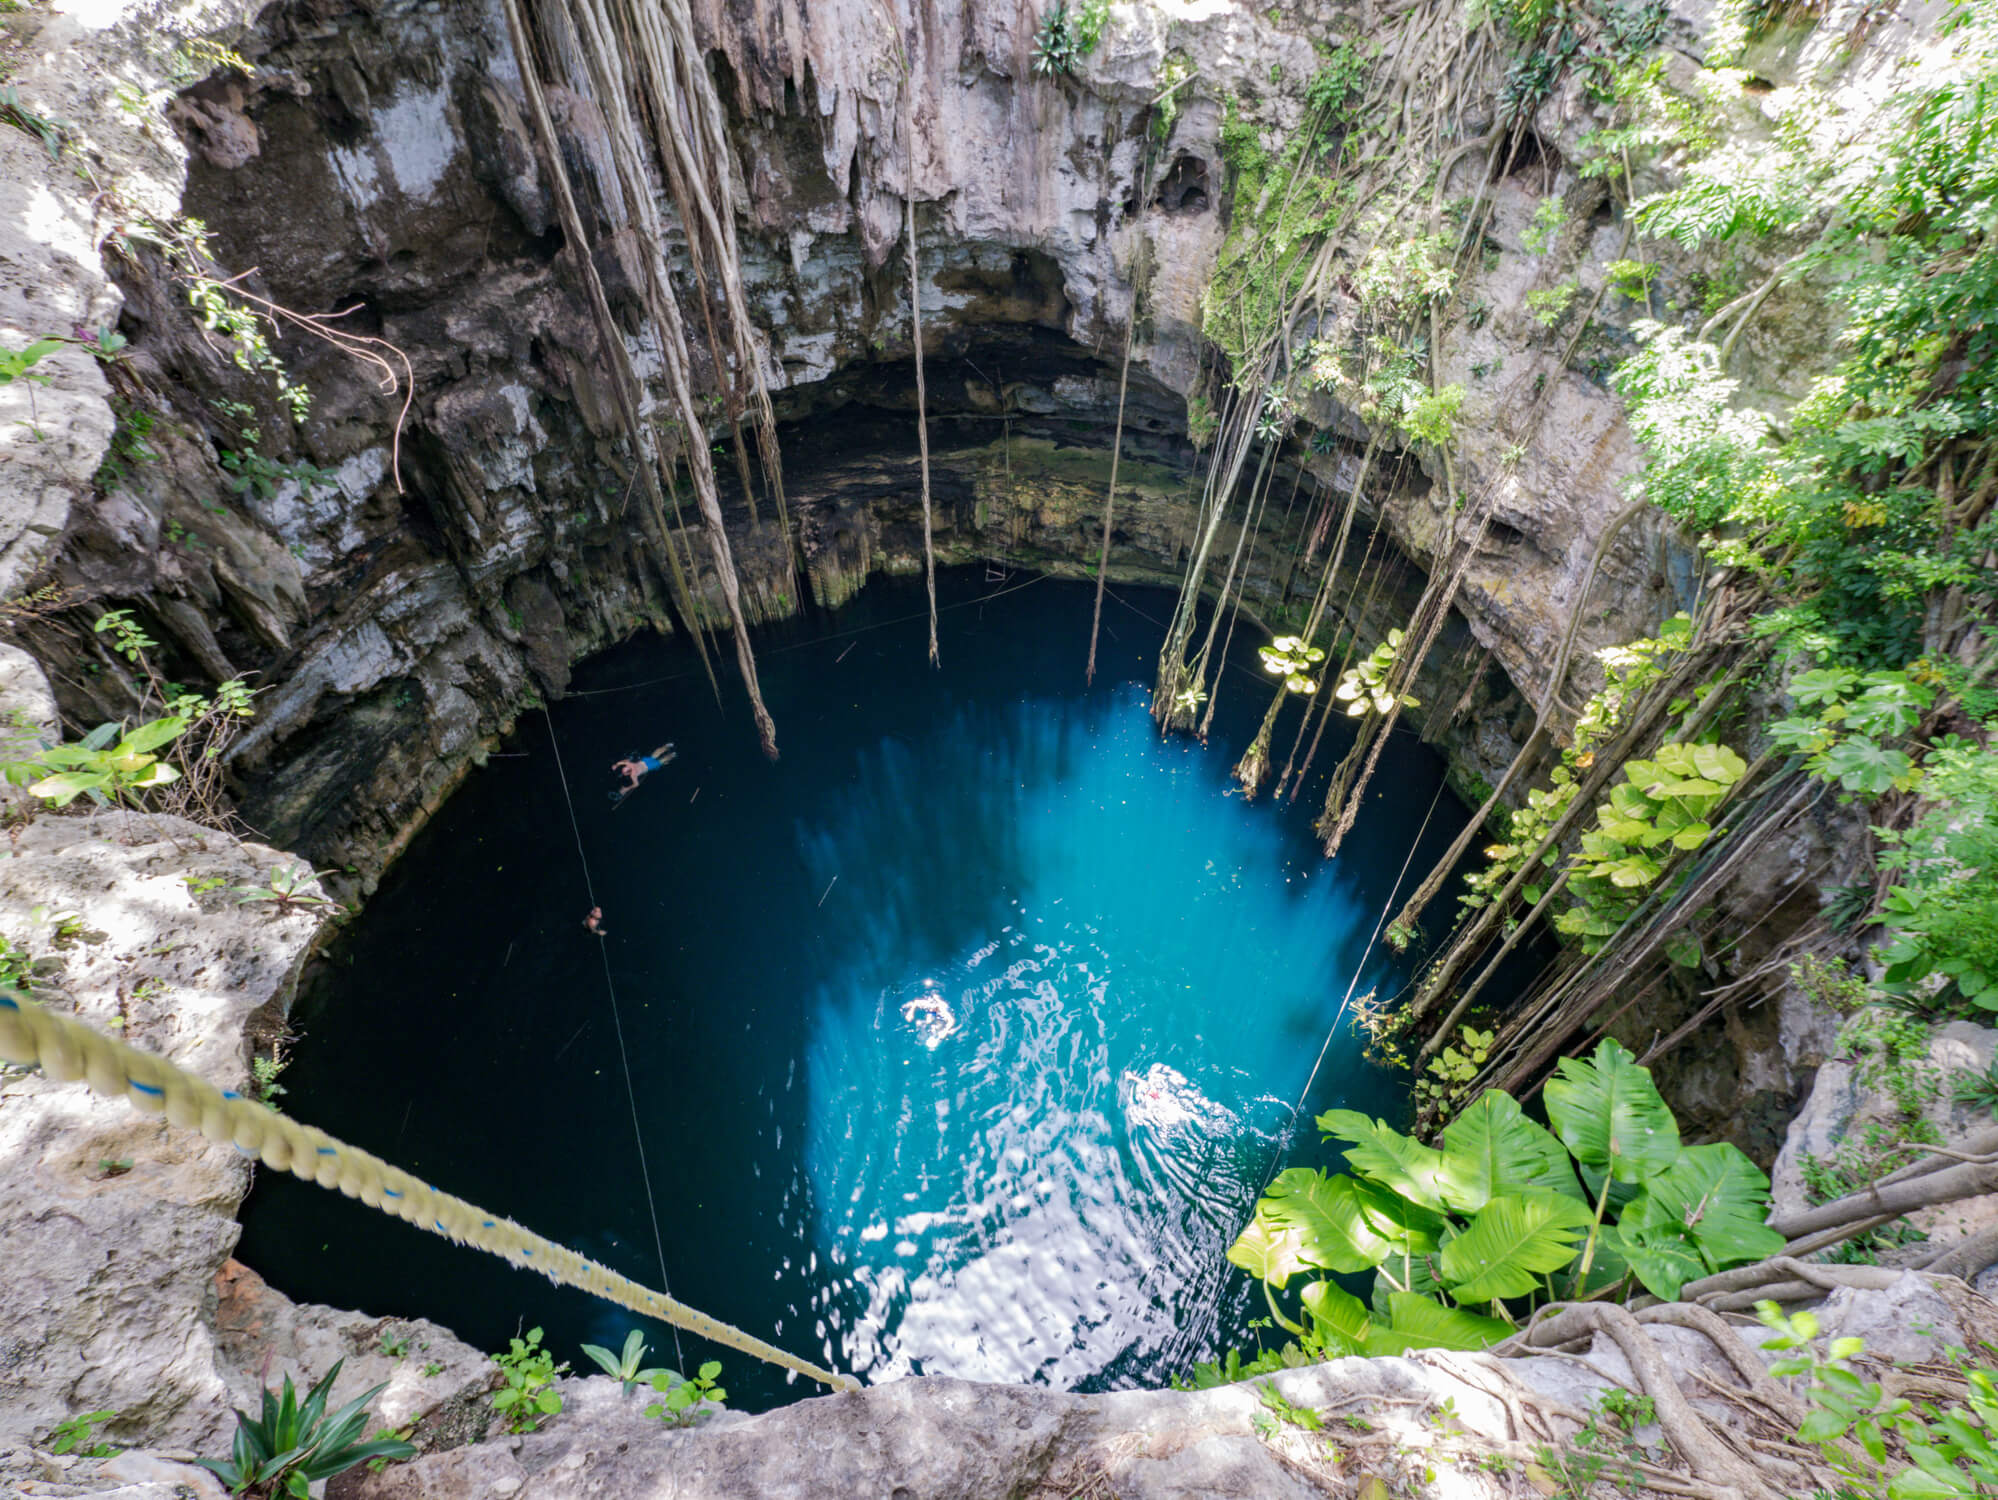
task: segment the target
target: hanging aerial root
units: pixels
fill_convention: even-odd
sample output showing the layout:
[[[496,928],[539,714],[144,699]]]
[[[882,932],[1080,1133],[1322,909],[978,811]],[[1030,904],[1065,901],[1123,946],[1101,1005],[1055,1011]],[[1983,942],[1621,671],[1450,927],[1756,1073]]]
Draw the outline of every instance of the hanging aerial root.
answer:
[[[105,1036],[75,1018],[61,1017],[14,993],[0,993],[0,1060],[39,1067],[55,1082],[84,1081],[101,1096],[125,1098],[134,1108],[238,1149],[270,1166],[354,1198],[386,1214],[582,1290],[842,1391],[858,1390],[858,1381],[812,1364],[613,1271],[523,1227],[435,1189],[386,1162],[232,1091],[223,1090],[159,1057]]]

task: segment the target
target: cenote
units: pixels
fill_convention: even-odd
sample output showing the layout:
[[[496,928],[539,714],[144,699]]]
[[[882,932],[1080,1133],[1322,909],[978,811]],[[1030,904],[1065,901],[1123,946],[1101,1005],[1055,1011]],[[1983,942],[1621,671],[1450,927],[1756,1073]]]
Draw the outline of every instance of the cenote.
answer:
[[[921,580],[877,582],[845,610],[758,633],[757,653],[785,755],[774,765],[758,755],[738,694],[719,709],[688,647],[653,637],[586,662],[552,716],[589,881],[545,715],[534,713],[417,838],[306,990],[285,1108],[653,1285],[662,1251],[673,1295],[801,1354],[873,1380],[919,1372],[1090,1389],[1157,1383],[1252,1337],[1262,1300],[1222,1255],[1282,1158],[1322,1159],[1308,1115],[1337,1104],[1398,1116],[1402,1086],[1365,1062],[1341,1010],[1350,995],[1395,992],[1409,973],[1375,935],[1398,881],[1418,879],[1465,820],[1438,758],[1410,731],[1382,761],[1345,854],[1327,863],[1310,831],[1311,785],[1294,805],[1243,802],[1228,776],[1268,699],[1244,619],[1208,745],[1158,736],[1145,704],[1171,594],[1114,589],[1094,687],[1082,683],[1092,586],[970,568],[940,575],[942,670],[928,667]],[[277,1173],[265,1173],[245,1210],[241,1257],[296,1298],[436,1320],[489,1349],[530,1324],[576,1364],[581,1342],[620,1343],[629,1315]],[[734,1404],[761,1408],[806,1392],[731,1352],[724,1375]],[[667,739],[679,758],[613,808],[609,762]],[[654,1359],[692,1364],[715,1352],[653,1327]],[[642,1134],[660,1235],[656,1246],[633,1124]],[[605,974],[614,983],[633,1089],[629,1094]],[[593,889],[607,936],[584,931]],[[904,1008],[934,995],[951,1014]]]

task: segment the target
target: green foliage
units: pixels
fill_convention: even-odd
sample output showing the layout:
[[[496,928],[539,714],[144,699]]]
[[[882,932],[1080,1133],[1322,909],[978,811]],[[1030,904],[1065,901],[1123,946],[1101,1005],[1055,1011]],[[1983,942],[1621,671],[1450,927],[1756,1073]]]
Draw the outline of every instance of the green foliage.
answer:
[[[1205,449],[1212,441],[1218,429],[1219,419],[1207,397],[1201,393],[1196,393],[1187,400],[1187,420],[1188,438],[1196,450]]]
[[[726,1390],[716,1384],[722,1368],[718,1360],[702,1363],[694,1377],[688,1378],[669,1370],[651,1371],[651,1387],[663,1397],[645,1408],[644,1415],[660,1419],[670,1426],[690,1426],[704,1409],[721,1409],[726,1403]]]
[[[29,109],[22,101],[17,90],[11,86],[0,87],[0,123],[14,127],[36,137],[53,158],[60,156],[66,127]]]
[[[135,402],[114,394],[111,400],[116,422],[108,449],[94,477],[94,482],[108,492],[117,488],[127,480],[135,467],[159,462],[161,455],[149,442],[156,425],[156,419],[150,411]]]
[[[26,785],[31,794],[58,807],[67,806],[79,796],[86,796],[101,806],[127,803],[134,792],[171,783],[179,778],[180,771],[160,758],[158,752],[188,728],[185,716],[173,715],[143,724],[122,735],[118,724],[100,725],[78,742],[47,747],[31,760],[9,762],[0,771],[11,784]]]
[[[253,494],[258,498],[267,500],[274,497],[279,486],[288,481],[296,481],[309,496],[314,487],[333,488],[336,478],[335,473],[304,460],[284,464],[268,459],[252,446],[223,452],[220,460],[222,467],[231,473],[230,488],[239,495]]]
[[[1404,631],[1396,628],[1389,631],[1386,639],[1358,663],[1343,674],[1335,689],[1335,698],[1347,704],[1346,713],[1353,717],[1362,717],[1371,712],[1385,714],[1395,707],[1396,699],[1389,686],[1389,680],[1404,639]],[[1403,694],[1399,700],[1401,707],[1417,707],[1419,700]]]
[[[56,338],[43,338],[32,341],[20,350],[0,348],[0,384],[8,384],[18,380],[47,384],[49,376],[31,373],[34,365],[63,346],[67,341]]]
[[[621,1392],[627,1398],[640,1383],[649,1384],[665,1371],[641,1367],[648,1348],[640,1329],[631,1329],[620,1354],[614,1355],[607,1349],[593,1344],[582,1344],[583,1353],[613,1378],[620,1382]]]
[[[287,1065],[286,1060],[273,1056],[258,1056],[252,1059],[252,1097],[268,1105],[288,1091],[277,1081]]]
[[[1551,329],[1559,323],[1566,314],[1579,291],[1579,283],[1571,278],[1552,287],[1529,291],[1526,296],[1526,305],[1532,318],[1543,327]]]
[[[1482,906],[1507,884],[1547,833],[1562,817],[1579,790],[1578,774],[1591,768],[1597,750],[1622,723],[1630,704],[1665,673],[1670,659],[1691,646],[1692,622],[1683,612],[1662,623],[1657,635],[1595,653],[1605,675],[1605,686],[1587,702],[1546,788],[1529,788],[1525,807],[1511,812],[1507,840],[1486,847],[1487,867],[1469,877],[1463,903],[1472,908]],[[1540,885],[1529,883],[1522,888],[1526,900],[1538,903],[1545,891]],[[1551,850],[1541,857],[1548,868],[1559,862],[1559,852]]]
[[[1447,446],[1452,438],[1455,419],[1466,396],[1465,388],[1461,384],[1451,383],[1421,395],[1399,420],[1402,430],[1412,439],[1439,447]]]
[[[1554,1493],[1578,1498],[1598,1494],[1597,1485],[1602,1482],[1635,1490],[1644,1488],[1643,1472],[1637,1465],[1660,1458],[1636,1440],[1635,1433],[1656,1421],[1654,1400],[1616,1387],[1604,1391],[1580,1429],[1559,1448],[1540,1444],[1535,1456],[1551,1482],[1561,1486]]]
[[[1601,1294],[1636,1281],[1658,1296],[1672,1299],[1685,1279],[1774,1253],[1784,1240],[1765,1226],[1768,1179],[1730,1144],[1682,1147],[1675,1122],[1645,1071],[1615,1041],[1604,1041],[1591,1060],[1565,1059],[1546,1093],[1552,1132],[1530,1120],[1508,1094],[1489,1089],[1445,1127],[1438,1147],[1427,1146],[1353,1110],[1330,1110],[1317,1121],[1324,1136],[1346,1143],[1347,1175],[1294,1166],[1276,1176],[1227,1258],[1262,1281],[1274,1317],[1297,1336],[1299,1352],[1395,1354],[1417,1347],[1482,1348],[1510,1333],[1519,1300]],[[1322,1275],[1376,1272],[1371,1307]],[[1297,1275],[1311,1278],[1300,1292],[1301,1320],[1286,1316],[1274,1298]]]
[[[1153,109],[1152,134],[1161,145],[1168,140],[1183,106],[1181,86],[1194,74],[1194,64],[1185,52],[1175,49],[1167,54],[1155,79],[1154,97],[1158,100]]]
[[[303,383],[294,381],[270,342],[279,329],[271,317],[246,301],[231,284],[235,279],[221,276],[209,243],[207,225],[199,219],[188,218],[164,225],[143,219],[120,227],[117,242],[132,241],[156,246],[181,283],[191,309],[205,328],[225,340],[232,361],[241,371],[270,378],[278,399],[295,422],[302,422],[310,411],[311,393]]]
[[[1560,197],[1556,195],[1543,197],[1536,207],[1532,222],[1521,236],[1522,245],[1530,254],[1543,255],[1555,247],[1567,222],[1567,216]]]
[[[392,1439],[361,1441],[367,1418],[366,1407],[386,1386],[377,1385],[329,1416],[324,1408],[344,1360],[337,1362],[300,1403],[290,1376],[285,1376],[281,1395],[265,1388],[258,1418],[237,1409],[238,1426],[230,1459],[198,1461],[226,1484],[233,1495],[282,1496],[305,1500],[310,1486],[373,1458],[407,1458],[416,1451],[408,1442]]]
[[[540,1347],[544,1330],[536,1326],[523,1337],[512,1337],[508,1351],[491,1356],[494,1363],[499,1367],[504,1384],[492,1397],[494,1410],[503,1418],[507,1432],[518,1434],[537,1430],[548,1417],[562,1411],[563,1399],[553,1387],[557,1378],[568,1371],[567,1363],[557,1366],[549,1352]]]
[[[1359,101],[1363,97],[1370,63],[1368,55],[1359,48],[1351,45],[1335,45],[1326,55],[1326,60],[1315,73],[1306,89],[1305,102],[1308,114],[1344,127],[1356,123]]]
[[[1610,289],[1616,294],[1634,303],[1642,303],[1646,301],[1650,285],[1658,273],[1658,266],[1627,259],[1619,259],[1608,264],[1605,273]]]
[[[1930,800],[1922,816],[1906,832],[1883,831],[1882,867],[1899,873],[1875,921],[1883,927],[1883,987],[1890,993],[1944,1005],[1956,996],[1983,1010],[1998,1010],[1998,848],[1998,753],[1959,740],[1939,740],[1933,745],[1923,789]]]
[[[1417,1079],[1414,1086],[1419,1099],[1443,1113],[1449,1113],[1477,1076],[1489,1056],[1495,1034],[1465,1025],[1454,1043],[1444,1047],[1428,1063],[1425,1076]],[[1405,939],[1397,951],[1406,946]]]
[[[308,865],[272,866],[262,883],[233,886],[239,905],[258,904],[271,905],[284,914],[303,907],[325,907],[333,904],[328,898],[306,888],[312,882],[330,875],[333,871],[315,872]]]
[[[1625,779],[1596,810],[1596,827],[1582,834],[1579,848],[1570,858],[1567,890],[1576,900],[1553,920],[1555,928],[1565,935],[1579,939],[1585,952],[1597,952],[1641,904],[1645,890],[1662,876],[1673,853],[1698,849],[1712,836],[1711,818],[1747,769],[1744,759],[1724,745],[1668,743],[1659,747],[1650,760],[1629,760],[1622,768]]]
[[[1877,1500],[1953,1500],[1991,1494],[1998,1486],[1998,1375],[1984,1366],[1964,1370],[1961,1398],[1939,1398],[1916,1404],[1903,1396],[1888,1396],[1880,1382],[1867,1379],[1854,1362],[1865,1352],[1861,1338],[1832,1338],[1822,1354],[1818,1348],[1819,1321],[1808,1311],[1785,1317],[1776,1303],[1757,1303],[1758,1317],[1773,1334],[1762,1347],[1789,1355],[1770,1364],[1773,1377],[1806,1379],[1809,1410],[1796,1434],[1802,1442],[1816,1447],[1822,1460],[1848,1483],[1845,1493]],[[1966,1351],[1956,1350],[1959,1365],[1968,1364]]]
[[[1095,50],[1109,15],[1108,0],[1086,0],[1071,10],[1066,0],[1058,0],[1043,14],[1036,31],[1032,68],[1037,77],[1072,77],[1079,61]]]
[[[1312,671],[1325,659],[1325,651],[1295,636],[1280,636],[1258,650],[1266,673],[1283,678],[1288,692],[1304,695],[1314,694],[1320,683]]]
[[[93,1429],[98,1425],[116,1420],[120,1413],[112,1409],[85,1413],[67,1418],[56,1424],[51,1437],[51,1451],[58,1455],[74,1454],[79,1457],[100,1458],[113,1456],[120,1450],[116,1444],[96,1438]]]
[[[1952,1102],[1966,1107],[1998,1116],[1998,1056],[1994,1056],[1994,1060],[1981,1071],[1966,1069],[1958,1070],[1952,1089]]]

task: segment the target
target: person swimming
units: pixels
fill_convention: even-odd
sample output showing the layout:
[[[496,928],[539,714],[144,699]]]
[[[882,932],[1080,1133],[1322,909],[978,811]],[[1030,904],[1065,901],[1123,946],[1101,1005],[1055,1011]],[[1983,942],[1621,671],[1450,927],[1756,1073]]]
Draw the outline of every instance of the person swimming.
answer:
[[[619,801],[637,788],[644,777],[672,762],[676,757],[676,749],[673,743],[669,742],[644,755],[634,754],[613,762],[611,769],[624,780],[624,784],[610,794],[613,801]]]
[[[915,1025],[928,1044],[933,1047],[957,1030],[957,1019],[949,1006],[939,994],[928,993],[905,1002],[901,1008],[902,1017]]]

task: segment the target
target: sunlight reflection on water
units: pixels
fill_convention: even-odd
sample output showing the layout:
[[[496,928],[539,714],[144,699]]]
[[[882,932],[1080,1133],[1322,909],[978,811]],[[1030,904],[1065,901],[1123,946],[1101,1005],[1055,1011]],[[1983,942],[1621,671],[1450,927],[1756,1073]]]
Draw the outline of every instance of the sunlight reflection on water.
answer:
[[[1312,1034],[1346,988],[1371,922],[1332,876],[1290,867],[1279,826],[1216,794],[1214,766],[1156,738],[1139,694],[1127,691],[1088,736],[1071,716],[1024,705],[956,716],[929,745],[884,743],[801,843],[816,877],[865,885],[848,960],[813,999],[807,1028],[805,1166],[815,1207],[811,1236],[837,1273],[813,1311],[828,1354],[871,1378],[918,1372],[1072,1385],[1112,1366],[1178,1369],[1213,1337],[1225,1248],[1269,1170],[1321,1036]],[[993,910],[964,952],[928,959],[910,942],[904,911],[937,897],[899,884],[925,878],[920,850],[970,838],[990,850]],[[977,785],[932,798],[923,765],[984,766]],[[930,826],[947,802],[952,827]]]

